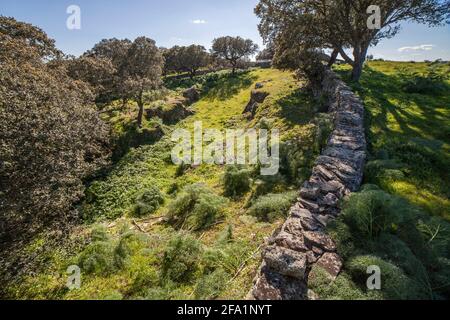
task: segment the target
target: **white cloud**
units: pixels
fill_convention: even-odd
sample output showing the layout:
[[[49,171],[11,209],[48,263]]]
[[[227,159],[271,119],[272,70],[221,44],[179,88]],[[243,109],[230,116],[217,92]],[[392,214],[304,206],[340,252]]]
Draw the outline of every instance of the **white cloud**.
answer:
[[[205,24],[208,22],[205,20],[201,19],[198,19],[194,20],[189,21],[194,24]]]
[[[399,52],[406,52],[423,51],[431,51],[435,46],[436,45],[428,44],[423,44],[425,45],[401,47],[401,48],[398,49]]]

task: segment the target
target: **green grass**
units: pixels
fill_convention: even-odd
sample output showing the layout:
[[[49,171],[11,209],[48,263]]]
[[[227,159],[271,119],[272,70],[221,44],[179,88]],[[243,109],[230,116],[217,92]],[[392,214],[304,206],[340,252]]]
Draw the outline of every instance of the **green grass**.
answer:
[[[365,182],[380,184],[385,190],[405,198],[432,214],[450,220],[450,181],[449,177],[450,157],[450,82],[446,81],[443,85],[444,89],[438,93],[421,94],[404,92],[399,74],[403,70],[424,74],[430,66],[426,63],[380,62],[375,60],[365,66],[360,85],[350,83],[355,90],[362,98],[366,107],[367,120],[366,122],[368,139],[370,143],[370,160],[383,160],[392,159],[402,164],[397,170],[403,174],[397,175],[385,170],[379,176]],[[446,76],[449,72],[450,66],[442,64],[438,67],[438,71]],[[337,70],[347,79],[348,66],[340,66]]]
[[[344,260],[344,270],[334,282],[320,269],[314,269],[310,277],[310,288],[323,299],[447,299],[450,295],[450,275],[448,271],[450,240],[450,214],[448,167],[449,163],[450,87],[448,81],[442,80],[436,92],[410,93],[417,84],[428,86],[427,79],[416,83],[408,87],[409,93],[405,92],[405,74],[427,75],[430,65],[423,63],[375,62],[366,64],[360,84],[349,83],[364,101],[366,109],[366,129],[369,146],[369,159],[365,171],[365,182],[370,183],[344,201],[341,216],[327,228],[337,245],[338,252]],[[367,290],[367,266],[376,265],[381,269],[382,288],[378,291]],[[337,70],[348,81],[348,66],[338,66]],[[445,76],[448,71],[449,65],[438,65],[438,71]]]
[[[231,197],[225,202],[217,202],[214,206],[221,205],[220,213],[211,217],[207,198],[197,212],[214,219],[205,224],[199,221],[201,228],[192,228],[187,224],[173,224],[169,221],[160,223],[157,219],[170,216],[171,205],[186,187],[201,182],[215,200],[226,195],[224,182],[225,166],[208,165],[180,168],[172,163],[170,153],[174,144],[170,139],[171,131],[182,127],[192,131],[195,121],[203,121],[203,127],[224,130],[230,128],[248,128],[261,126],[280,129],[284,141],[296,138],[296,145],[303,150],[291,158],[297,161],[293,169],[309,172],[312,165],[311,161],[318,152],[315,141],[317,134],[317,108],[291,73],[272,69],[253,69],[233,77],[227,72],[197,77],[193,80],[173,81],[169,84],[169,96],[177,96],[184,88],[195,85],[202,90],[201,99],[192,106],[196,113],[173,126],[164,126],[165,136],[158,140],[147,138],[138,141],[140,145],[130,146],[127,141],[135,141],[134,134],[142,135],[134,126],[137,108],[131,101],[125,111],[114,105],[103,115],[105,120],[111,123],[118,139],[126,142],[120,147],[124,155],[117,158],[112,168],[101,178],[90,183],[86,193],[86,199],[80,206],[85,223],[72,237],[88,244],[73,251],[60,248],[66,254],[58,256],[36,276],[25,278],[10,290],[10,296],[24,298],[87,299],[130,299],[145,298],[180,299],[203,298],[243,299],[249,291],[260,261],[260,254],[257,250],[264,241],[285,219],[281,213],[270,222],[260,222],[250,214],[249,208],[258,198],[267,194],[281,194],[296,188],[299,181],[293,181],[281,174],[270,179],[259,177],[257,168],[247,168],[251,177],[251,188],[244,188],[239,197]],[[194,272],[187,282],[164,278],[163,258],[167,249],[180,236],[195,240],[200,244],[199,259],[195,260]],[[110,272],[95,272],[95,265],[100,271],[102,261],[116,260],[115,253],[123,231],[123,224],[141,234],[141,238]],[[79,262],[79,257],[84,256],[93,266],[94,272],[83,274],[81,290],[65,290],[65,271],[68,265]],[[264,82],[264,88],[270,95],[261,106],[254,120],[249,121],[242,113],[257,82]],[[160,190],[164,200],[158,198],[159,205],[147,216],[136,218],[136,205],[144,191],[156,188]],[[107,228],[108,244],[91,247],[93,240],[88,235],[98,223]],[[144,123],[144,129],[150,130],[161,125],[158,121],[151,120]],[[130,131],[136,131],[129,139]],[[275,202],[273,209],[279,210]]]

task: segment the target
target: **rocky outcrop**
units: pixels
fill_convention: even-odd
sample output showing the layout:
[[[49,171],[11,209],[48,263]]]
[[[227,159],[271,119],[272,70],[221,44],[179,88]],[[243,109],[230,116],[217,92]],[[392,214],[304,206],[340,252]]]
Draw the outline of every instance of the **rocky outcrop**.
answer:
[[[196,102],[200,99],[200,93],[195,87],[191,87],[183,92],[183,96],[186,100],[187,104],[190,105]]]
[[[342,267],[342,262],[336,251],[336,245],[325,231],[327,224],[338,216],[340,212],[339,203],[341,199],[352,192],[357,191],[362,182],[364,165],[366,157],[366,143],[364,131],[364,108],[362,103],[346,84],[332,71],[326,70],[322,85],[322,94],[329,96],[329,111],[334,115],[334,130],[330,136],[326,147],[316,161],[312,175],[300,190],[298,201],[291,209],[289,217],[280,230],[275,233],[268,242],[267,248],[263,252],[263,262],[252,289],[249,295],[249,299],[263,300],[292,300],[307,299],[312,297],[317,298],[315,294],[307,290],[308,274],[314,264],[320,265],[334,280],[339,274]]]
[[[160,106],[146,110],[146,114],[148,119],[156,117],[160,118],[165,124],[171,125],[175,124],[184,119],[194,114],[193,110],[184,106],[186,100],[182,99],[170,99],[164,106]]]
[[[250,100],[243,112],[243,114],[247,114],[249,118],[253,119],[255,116],[257,111],[260,104],[262,104],[269,95],[269,93],[264,91],[260,90],[263,86],[263,83],[259,83],[255,86],[257,90],[252,90]]]

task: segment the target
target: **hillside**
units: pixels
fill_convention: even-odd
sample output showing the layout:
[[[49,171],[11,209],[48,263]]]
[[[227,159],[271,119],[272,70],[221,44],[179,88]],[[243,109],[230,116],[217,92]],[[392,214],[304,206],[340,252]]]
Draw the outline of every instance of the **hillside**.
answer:
[[[295,190],[309,175],[309,170],[324,141],[329,123],[327,116],[318,113],[318,108],[291,73],[270,69],[253,69],[234,77],[225,72],[198,77],[193,80],[172,81],[166,84],[170,90],[168,96],[175,97],[193,84],[202,91],[201,99],[190,107],[195,113],[175,125],[167,125],[153,118],[146,121],[143,129],[136,129],[130,122],[135,118],[136,106],[129,103],[128,110],[116,111],[117,105],[111,105],[111,111],[103,114],[104,119],[113,125],[118,141],[125,140],[129,144],[138,141],[144,145],[119,152],[124,154],[103,177],[91,182],[81,207],[84,223],[73,229],[65,245],[51,246],[51,238],[41,235],[23,251],[34,251],[48,266],[42,268],[37,275],[18,280],[8,293],[9,297],[41,299],[99,299],[122,298],[127,299],[146,298],[151,299],[206,298],[242,299],[249,290],[260,259],[259,250],[264,241],[282,222],[296,194]],[[174,143],[170,141],[170,133],[177,128],[186,128],[191,130],[195,121],[203,121],[203,126],[221,130],[239,127],[267,127],[280,129],[283,143],[290,142],[289,147],[282,150],[283,165],[282,174],[268,178],[260,177],[257,168],[247,167],[237,168],[243,180],[251,182],[251,187],[240,195],[225,197],[224,175],[227,169],[223,166],[205,165],[196,167],[172,165],[169,155]],[[193,187],[196,193],[205,193],[207,210],[214,216],[203,216],[198,224],[174,224],[166,220],[167,215],[180,208]],[[263,83],[263,90],[269,94],[252,120],[242,114],[256,83]],[[87,275],[83,274],[83,285],[80,290],[68,291],[65,287],[65,273],[68,266],[73,264],[82,265],[84,270],[89,270]],[[161,206],[150,214],[136,214],[136,206],[146,201],[141,196],[146,190],[152,198],[155,192],[161,196]],[[159,141],[154,141],[155,128],[162,128],[165,134]],[[159,101],[146,109],[154,108],[165,101]]]
[[[26,299],[243,299],[249,291],[261,260],[260,250],[265,241],[284,221],[302,183],[310,176],[313,163],[325,144],[332,127],[330,116],[325,113],[320,101],[313,99],[291,73],[273,69],[252,69],[233,76],[225,71],[198,76],[193,79],[165,78],[166,97],[145,107],[148,114],[167,112],[171,117],[163,120],[148,115],[141,129],[135,126],[136,104],[130,101],[126,109],[120,108],[121,102],[117,101],[106,107],[101,117],[113,127],[116,146],[113,165],[88,183],[85,196],[79,205],[82,221],[70,230],[63,243],[53,241],[53,234],[42,233],[16,255],[16,259],[33,253],[34,274],[30,276],[22,269],[3,292],[6,297]],[[448,79],[435,94],[405,92],[404,81],[426,72],[430,66],[424,63],[400,63],[375,61],[366,64],[360,85],[348,82],[364,101],[366,109],[366,126],[369,154],[363,191],[346,200],[343,216],[329,230],[345,263],[343,273],[330,285],[319,269],[311,273],[316,276],[310,283],[312,289],[324,299],[343,299],[437,298],[446,296],[448,253],[448,223],[450,210],[448,168],[449,162],[450,86]],[[174,165],[169,156],[174,145],[170,134],[178,129],[192,130],[197,121],[202,121],[204,128],[223,130],[237,128],[279,128],[282,139],[280,173],[273,177],[261,177],[258,166]],[[365,239],[362,248],[357,229],[348,234],[354,214],[365,213],[365,200],[380,197],[369,201],[393,202],[392,207],[385,208],[388,221],[396,211],[415,230],[408,240],[393,229],[387,234],[385,229],[374,238]],[[367,293],[359,274],[366,263],[378,263],[403,280],[378,294]],[[189,107],[190,112],[186,118],[175,116],[174,107],[184,91],[194,85],[201,94],[198,101]],[[69,291],[66,286],[66,271],[69,265],[80,265],[84,270],[81,289]],[[253,117],[243,111],[256,87],[269,94]],[[346,80],[348,67],[336,66],[336,70]],[[438,65],[438,74],[446,73],[447,65]],[[414,247],[414,242],[425,240],[426,246]],[[379,244],[393,242],[394,249]],[[14,269],[14,259],[10,260],[9,268]],[[416,288],[412,295],[408,286]],[[228,192],[240,189],[237,195]]]

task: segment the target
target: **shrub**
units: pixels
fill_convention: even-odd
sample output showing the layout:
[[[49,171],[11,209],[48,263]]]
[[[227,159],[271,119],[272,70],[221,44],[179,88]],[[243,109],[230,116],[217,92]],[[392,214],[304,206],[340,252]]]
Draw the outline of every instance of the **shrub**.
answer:
[[[189,235],[178,234],[170,241],[165,250],[162,262],[161,271],[161,277],[163,282],[172,281],[178,283],[189,283],[192,279],[194,274],[197,272],[202,251],[201,244],[196,239]]]
[[[376,250],[381,258],[391,261],[401,268],[405,273],[407,275],[418,280],[423,283],[426,283],[427,272],[420,260],[416,258],[416,257],[409,247],[401,240],[397,237],[393,235],[389,234],[382,234],[379,238],[377,242],[377,246]]]
[[[308,285],[311,290],[318,295],[320,299],[331,300],[354,300],[377,299],[381,298],[374,293],[369,295],[359,288],[346,273],[343,273],[338,276],[335,281],[331,279],[327,271],[316,265],[314,265],[308,277]]]
[[[381,293],[384,299],[401,300],[405,300],[426,299],[431,297],[427,295],[427,288],[425,288],[415,281],[405,275],[401,269],[389,262],[385,261],[378,257],[368,255],[364,256],[358,256],[353,258],[345,264],[347,271],[355,282],[364,287],[368,278],[367,271],[368,266],[378,266],[381,270]]]
[[[130,288],[127,292],[129,296],[136,297],[141,297],[145,296],[149,288],[156,287],[159,279],[157,270],[153,267],[141,268],[137,273]]]
[[[307,137],[309,141],[299,140],[293,140],[280,144],[280,172],[286,176],[291,182],[297,185],[301,185],[304,181],[310,177],[311,173],[311,168],[315,159],[315,154],[313,150],[310,146],[314,144],[314,140],[310,137]]]
[[[359,241],[364,242],[371,241],[380,235],[381,232],[387,232],[394,231],[402,224],[414,219],[415,215],[415,210],[405,201],[397,197],[392,196],[380,190],[371,190],[354,194],[345,202],[342,214],[343,221],[350,227],[353,234]]]
[[[195,184],[186,187],[169,206],[168,213],[169,220],[176,224],[179,228],[184,226],[192,230],[197,230],[206,228],[216,221],[219,217],[223,215],[223,208],[226,203],[226,199],[215,194],[203,184]]]
[[[440,93],[445,90],[446,86],[445,81],[449,78],[444,72],[440,71],[438,66],[434,65],[430,65],[424,75],[415,72],[411,72],[405,69],[400,69],[398,76],[400,81],[400,85],[402,90],[407,93],[432,94]]]
[[[249,208],[249,214],[256,216],[259,220],[266,221],[272,221],[279,217],[286,216],[286,215],[292,204],[296,199],[298,195],[296,191],[279,194],[269,194],[261,197],[257,199],[253,205]]]
[[[350,227],[344,223],[340,218],[329,223],[327,227],[327,231],[328,233],[334,241],[336,245],[338,254],[345,260],[349,258],[354,255],[356,250],[355,243]]]
[[[233,197],[240,196],[244,194],[250,190],[251,181],[250,176],[250,170],[241,168],[238,166],[227,166],[224,176],[223,181],[225,192],[225,196],[229,197]]]
[[[114,250],[114,263],[117,268],[120,269],[124,268],[127,260],[132,254],[138,250],[141,245],[141,240],[135,232],[131,231],[128,231],[121,234],[120,238]]]
[[[151,214],[157,211],[160,206],[164,203],[164,198],[161,192],[158,187],[154,186],[150,186],[150,187],[139,195],[136,199],[136,203],[133,211],[135,216],[140,217],[146,215]]]
[[[97,274],[104,275],[115,272],[124,268],[127,260],[143,243],[136,233],[129,231],[121,233],[118,239],[114,239],[109,236],[103,228],[97,228],[93,230],[91,237],[93,242],[86,247],[80,254],[78,257],[78,264],[84,273],[89,274]]]
[[[200,300],[209,300],[217,298],[224,289],[228,279],[229,279],[229,275],[222,269],[218,269],[211,273],[203,276],[199,280],[195,289],[195,299]]]
[[[102,241],[98,241],[92,243],[86,247],[80,255],[78,259],[78,263],[83,273],[88,274],[107,274],[115,271],[114,256],[114,246],[112,242]]]
[[[178,165],[175,173],[175,177],[179,178],[180,177],[184,175],[186,171],[190,168],[190,165],[186,164],[183,161],[182,163]]]
[[[107,241],[111,238],[110,237],[105,226],[101,225],[97,225],[96,227],[95,225],[91,232],[91,240],[94,242]]]
[[[385,177],[390,175],[385,173],[389,173],[400,172],[393,175],[395,176],[404,175],[400,170],[405,168],[405,165],[401,163],[396,160],[374,160],[368,162],[365,167],[365,180],[368,182],[378,183],[381,177]]]

